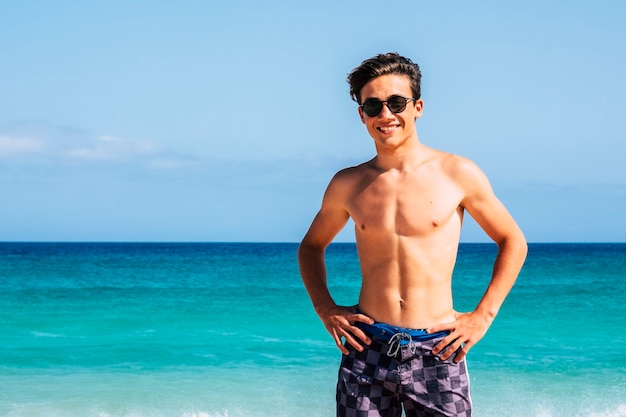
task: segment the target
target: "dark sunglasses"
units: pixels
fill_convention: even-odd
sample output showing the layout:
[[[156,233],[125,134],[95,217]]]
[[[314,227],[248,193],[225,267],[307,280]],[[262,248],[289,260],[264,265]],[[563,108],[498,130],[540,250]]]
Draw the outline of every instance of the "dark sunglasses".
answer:
[[[407,98],[395,95],[390,97],[387,101],[383,101],[373,98],[368,98],[363,104],[359,106],[367,116],[374,117],[380,114],[383,108],[383,103],[387,106],[391,113],[395,113],[394,114],[403,112],[406,108],[407,102],[412,100],[415,101],[415,98]]]

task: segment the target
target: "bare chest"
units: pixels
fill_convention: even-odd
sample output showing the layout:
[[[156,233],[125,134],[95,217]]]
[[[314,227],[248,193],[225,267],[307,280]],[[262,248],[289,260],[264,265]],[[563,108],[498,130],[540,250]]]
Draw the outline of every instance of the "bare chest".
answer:
[[[462,198],[461,192],[452,182],[445,179],[438,179],[427,181],[413,178],[403,179],[379,177],[362,188],[353,197],[349,208],[351,217],[360,233],[391,233],[402,236],[416,236],[425,235],[444,228],[452,221],[458,220],[461,213],[459,205]]]

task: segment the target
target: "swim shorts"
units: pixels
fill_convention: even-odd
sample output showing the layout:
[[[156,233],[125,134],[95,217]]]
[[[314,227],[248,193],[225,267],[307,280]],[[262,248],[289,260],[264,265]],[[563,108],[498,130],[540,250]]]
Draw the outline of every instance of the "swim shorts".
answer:
[[[339,371],[337,389],[337,417],[401,417],[403,406],[406,417],[471,417],[471,402],[467,369],[465,359],[458,363],[453,363],[453,358],[443,361],[431,352],[434,347],[448,332],[429,334],[424,330],[401,328],[381,323],[370,325],[363,323],[356,323],[372,340],[372,344],[364,346],[364,352],[359,352],[346,342],[349,355],[343,355]]]

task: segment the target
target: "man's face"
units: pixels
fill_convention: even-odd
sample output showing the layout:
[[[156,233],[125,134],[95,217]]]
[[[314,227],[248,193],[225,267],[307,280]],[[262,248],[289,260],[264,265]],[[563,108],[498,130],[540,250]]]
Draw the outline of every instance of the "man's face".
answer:
[[[360,106],[358,110],[362,121],[366,126],[370,134],[377,144],[387,146],[396,146],[416,135],[415,120],[422,115],[423,104],[421,100],[410,100],[406,102],[406,108],[401,112],[393,113],[385,102],[382,107],[380,113],[374,116],[368,116]],[[362,104],[369,99],[376,99],[382,101],[386,101],[394,96],[413,98],[409,76],[394,74],[379,76],[367,83],[360,92]]]

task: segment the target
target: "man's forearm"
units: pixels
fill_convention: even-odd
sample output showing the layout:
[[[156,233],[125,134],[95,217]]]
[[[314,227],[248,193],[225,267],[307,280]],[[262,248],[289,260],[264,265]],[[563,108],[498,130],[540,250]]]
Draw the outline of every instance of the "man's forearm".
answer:
[[[527,244],[525,238],[521,235],[506,239],[498,244],[498,254],[495,261],[491,281],[483,297],[475,310],[484,315],[487,320],[491,323],[497,314],[501,306],[511,290],[517,278],[526,258],[527,250]]]
[[[298,258],[301,276],[306,289],[316,312],[319,316],[324,311],[336,305],[328,289],[324,255],[324,250],[303,242],[299,247],[298,252]]]

